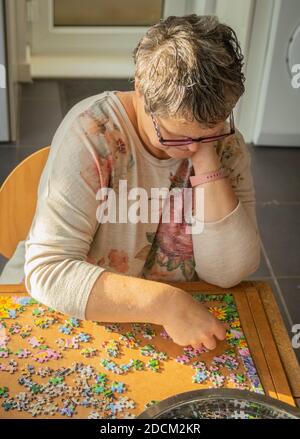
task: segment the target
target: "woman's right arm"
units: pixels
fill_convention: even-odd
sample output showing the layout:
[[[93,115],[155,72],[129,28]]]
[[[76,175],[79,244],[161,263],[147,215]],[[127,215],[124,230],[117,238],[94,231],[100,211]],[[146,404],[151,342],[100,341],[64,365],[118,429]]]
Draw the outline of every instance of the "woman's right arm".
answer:
[[[202,305],[194,300],[189,293],[164,283],[113,273],[106,271],[99,276],[90,294],[86,309],[86,319],[102,322],[148,322],[164,326],[175,343],[183,346],[190,345],[195,348],[203,345],[209,349],[214,349],[216,345],[215,337],[220,340],[224,339],[226,335],[225,327]]]

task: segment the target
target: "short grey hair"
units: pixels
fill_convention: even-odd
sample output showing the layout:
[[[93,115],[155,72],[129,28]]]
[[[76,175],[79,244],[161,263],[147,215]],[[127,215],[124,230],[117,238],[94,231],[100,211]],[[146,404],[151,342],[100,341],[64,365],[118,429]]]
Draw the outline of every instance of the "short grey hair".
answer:
[[[235,31],[228,25],[220,23],[216,16],[199,16],[195,14],[180,16],[171,16],[150,27],[136,46],[132,53],[135,65],[135,79],[145,102],[145,111],[148,115],[151,111],[158,116],[166,119],[171,118],[188,122],[197,121],[206,126],[210,127],[226,119],[244,91],[243,56]]]

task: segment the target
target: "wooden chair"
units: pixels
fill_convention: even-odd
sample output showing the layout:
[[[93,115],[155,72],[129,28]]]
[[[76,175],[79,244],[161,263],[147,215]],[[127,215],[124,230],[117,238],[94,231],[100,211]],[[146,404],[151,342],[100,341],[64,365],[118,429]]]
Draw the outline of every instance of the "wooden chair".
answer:
[[[0,253],[9,260],[14,253],[19,241],[26,239],[28,233],[34,216],[36,207],[38,186],[41,175],[49,154],[50,146],[47,146],[30,155],[15,167],[5,180],[0,189]]]

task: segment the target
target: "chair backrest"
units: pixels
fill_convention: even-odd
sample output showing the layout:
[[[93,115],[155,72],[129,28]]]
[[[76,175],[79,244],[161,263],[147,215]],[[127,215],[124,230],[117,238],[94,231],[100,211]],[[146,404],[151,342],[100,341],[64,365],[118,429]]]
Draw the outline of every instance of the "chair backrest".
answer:
[[[0,189],[0,253],[5,257],[9,259],[14,253],[19,241],[26,239],[28,233],[35,213],[38,187],[41,175],[49,154],[50,146],[47,146],[30,155],[15,167],[5,180]]]

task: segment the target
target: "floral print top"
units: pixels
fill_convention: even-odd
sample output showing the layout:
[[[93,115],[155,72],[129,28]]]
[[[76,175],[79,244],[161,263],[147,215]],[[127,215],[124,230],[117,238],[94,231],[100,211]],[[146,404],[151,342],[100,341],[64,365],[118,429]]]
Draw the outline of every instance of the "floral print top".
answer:
[[[193,172],[191,159],[171,159],[161,160],[151,155],[143,146],[121,102],[114,91],[107,91],[81,101],[70,110],[61,123],[53,138],[48,159],[40,180],[36,212],[25,243],[24,266],[24,279],[27,290],[37,300],[62,312],[83,319],[89,294],[98,276],[105,270],[160,281],[188,281],[200,278],[208,282],[227,287],[238,283],[256,269],[259,263],[259,239],[255,210],[255,196],[250,167],[250,156],[240,133],[214,144],[224,166],[230,173],[230,181],[239,199],[238,205],[230,214],[218,221],[206,223],[202,234],[187,233],[190,226],[185,222],[174,222],[174,203],[170,202],[171,222],[99,222],[98,217],[100,202],[96,195],[100,188],[107,187],[114,189],[117,196],[116,218],[119,219],[119,202],[125,195],[119,193],[119,180],[127,180],[127,191],[138,187],[146,189],[150,210],[151,188],[189,187],[189,177]],[[135,207],[136,199],[128,202],[128,210]]]

